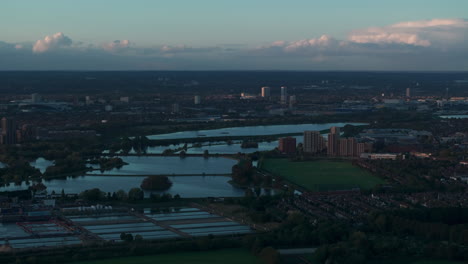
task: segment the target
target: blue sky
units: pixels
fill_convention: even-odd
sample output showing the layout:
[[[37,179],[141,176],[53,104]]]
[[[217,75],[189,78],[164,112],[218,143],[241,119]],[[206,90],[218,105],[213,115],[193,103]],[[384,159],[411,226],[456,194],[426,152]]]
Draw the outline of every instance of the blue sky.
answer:
[[[57,41],[32,53],[48,53],[55,56],[45,68],[67,67],[63,63],[52,65],[61,56],[78,56],[76,52],[85,52],[84,57],[97,56],[99,46],[114,53],[98,54],[104,56],[117,56],[116,51],[125,52],[128,60],[135,68],[162,69],[166,65],[172,69],[188,69],[187,60],[192,67],[197,67],[193,60],[200,60],[199,68],[208,68],[209,63],[227,69],[231,67],[221,62],[229,58],[236,67],[250,69],[262,69],[274,62],[284,62],[288,69],[319,69],[316,62],[327,62],[323,69],[344,69],[354,61],[356,54],[334,48],[333,55],[347,56],[347,61],[335,66],[330,59],[330,51],[319,52],[315,50],[310,63],[301,58],[278,50],[270,45],[276,41],[283,41],[283,48],[298,41],[318,39],[324,35],[329,36],[339,46],[358,30],[361,37],[350,44],[385,44],[388,51],[399,49],[395,45],[404,44],[404,48],[411,50],[409,46],[424,47],[416,51],[424,53],[435,47],[441,49],[453,48],[459,56],[466,39],[458,39],[459,43],[451,42],[445,45],[440,41],[444,38],[434,32],[446,31],[458,35],[468,32],[459,29],[464,28],[468,17],[468,0],[397,0],[387,1],[365,0],[288,0],[238,0],[234,1],[212,0],[132,0],[2,0],[0,8],[0,41],[5,49],[14,45],[17,53],[19,46],[29,48],[42,39],[60,32],[67,38],[65,42]],[[409,21],[431,21],[436,19],[451,20],[459,19],[457,23],[441,23],[431,24],[422,32],[419,27],[410,29],[393,29],[392,25]],[[392,69],[399,66],[374,56],[365,56],[365,47],[361,46],[351,48],[367,61],[369,69],[379,64],[381,69]],[[387,35],[385,40],[366,37],[362,38],[362,34],[370,28],[378,28]],[[468,66],[460,61],[444,68],[456,70],[467,70]],[[329,40],[326,44],[307,44],[308,49],[320,46],[331,45]],[[246,59],[254,55],[262,59],[263,63]],[[125,41],[118,45],[108,44],[116,40]],[[236,54],[219,51],[236,49]],[[155,49],[162,49],[164,54],[155,54]],[[408,42],[414,36],[420,38],[415,42]],[[193,53],[205,53],[199,59]],[[421,63],[415,63],[411,68],[417,69]],[[395,32],[400,34],[397,42],[394,37]],[[9,68],[0,62],[0,69]],[[175,55],[176,51],[182,52],[186,55]],[[374,49],[370,53],[383,53]],[[262,46],[260,54],[251,52],[257,51]],[[444,54],[437,54],[439,61]],[[28,61],[24,53],[22,59]],[[120,56],[119,61],[126,62]],[[113,64],[117,58],[112,58]]]

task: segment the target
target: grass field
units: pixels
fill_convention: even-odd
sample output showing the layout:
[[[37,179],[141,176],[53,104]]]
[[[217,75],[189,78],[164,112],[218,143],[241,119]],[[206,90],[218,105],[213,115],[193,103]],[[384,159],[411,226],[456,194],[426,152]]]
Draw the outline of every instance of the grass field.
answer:
[[[77,264],[147,264],[160,263],[183,264],[197,264],[212,263],[235,264],[241,263],[244,264],[259,264],[263,263],[259,259],[252,255],[248,251],[241,249],[227,249],[225,250],[221,250],[202,252],[181,252],[169,254],[164,254],[149,256],[126,257],[122,258],[117,258],[85,262],[80,262]]]
[[[461,262],[446,260],[422,260],[402,259],[395,259],[393,260],[382,260],[370,261],[369,264],[392,264],[396,263],[403,264],[463,264],[467,262]]]
[[[369,189],[378,184],[384,183],[383,180],[360,168],[352,165],[349,161],[333,161],[325,160],[315,161],[293,162],[286,159],[266,159],[261,163],[261,168],[275,175],[279,175],[291,182],[312,191],[341,190],[358,187],[364,189]]]

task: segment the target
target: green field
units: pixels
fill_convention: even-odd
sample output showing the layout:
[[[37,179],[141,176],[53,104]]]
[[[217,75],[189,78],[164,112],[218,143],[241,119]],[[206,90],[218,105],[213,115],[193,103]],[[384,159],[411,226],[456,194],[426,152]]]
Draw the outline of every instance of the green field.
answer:
[[[291,182],[312,191],[343,190],[358,187],[364,189],[369,189],[378,184],[384,183],[383,180],[360,168],[352,165],[349,161],[335,161],[325,160],[315,161],[293,162],[286,159],[266,159],[261,163],[261,168],[275,175],[278,175]]]
[[[149,256],[126,257],[84,262],[80,262],[77,264],[147,264],[160,263],[183,264],[195,264],[212,263],[235,264],[241,263],[244,264],[259,264],[263,263],[259,259],[252,255],[248,251],[241,249],[227,249],[225,250],[221,250],[202,252],[181,252],[169,254],[164,254]]]
[[[464,262],[445,260],[420,260],[402,259],[396,259],[392,260],[380,260],[370,261],[369,264],[392,264],[396,263],[403,264],[463,264]]]

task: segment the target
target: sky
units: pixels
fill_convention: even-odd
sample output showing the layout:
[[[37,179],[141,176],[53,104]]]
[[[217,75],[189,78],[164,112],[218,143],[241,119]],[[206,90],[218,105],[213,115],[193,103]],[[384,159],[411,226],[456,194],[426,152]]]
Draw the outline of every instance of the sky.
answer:
[[[468,71],[468,0],[397,0],[387,1],[365,0],[238,0],[234,1],[216,0],[131,0],[2,0],[0,7],[0,70],[351,70]]]

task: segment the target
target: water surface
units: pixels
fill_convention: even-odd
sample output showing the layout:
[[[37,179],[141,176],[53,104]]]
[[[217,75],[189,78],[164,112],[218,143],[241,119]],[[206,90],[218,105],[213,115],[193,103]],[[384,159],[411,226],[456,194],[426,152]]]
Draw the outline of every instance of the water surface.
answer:
[[[320,131],[334,126],[341,127],[345,126],[346,124],[355,125],[367,125],[364,123],[328,123],[324,124],[304,124],[282,125],[256,126],[252,126],[234,127],[208,130],[186,131],[165,134],[151,135],[147,137],[152,140],[189,138],[210,137],[242,136],[250,136],[269,135],[293,133],[301,133],[307,130]]]
[[[145,197],[149,197],[151,193],[155,193],[159,194],[168,193],[172,195],[178,194],[182,197],[189,198],[212,197],[238,197],[243,196],[245,191],[242,189],[234,187],[227,182],[232,178],[225,176],[174,176],[169,178],[173,183],[172,187],[166,191],[160,192],[155,192],[145,191]],[[127,192],[132,188],[139,188],[142,182],[145,177],[141,176],[80,176],[74,178],[70,177],[67,179],[56,179],[43,182],[47,188],[48,192],[60,193],[62,189],[68,194],[78,194],[85,190],[94,188],[98,188],[105,192],[116,192],[121,189]],[[12,185],[0,188],[0,191],[4,191],[23,190],[29,187],[24,183],[20,185]]]

